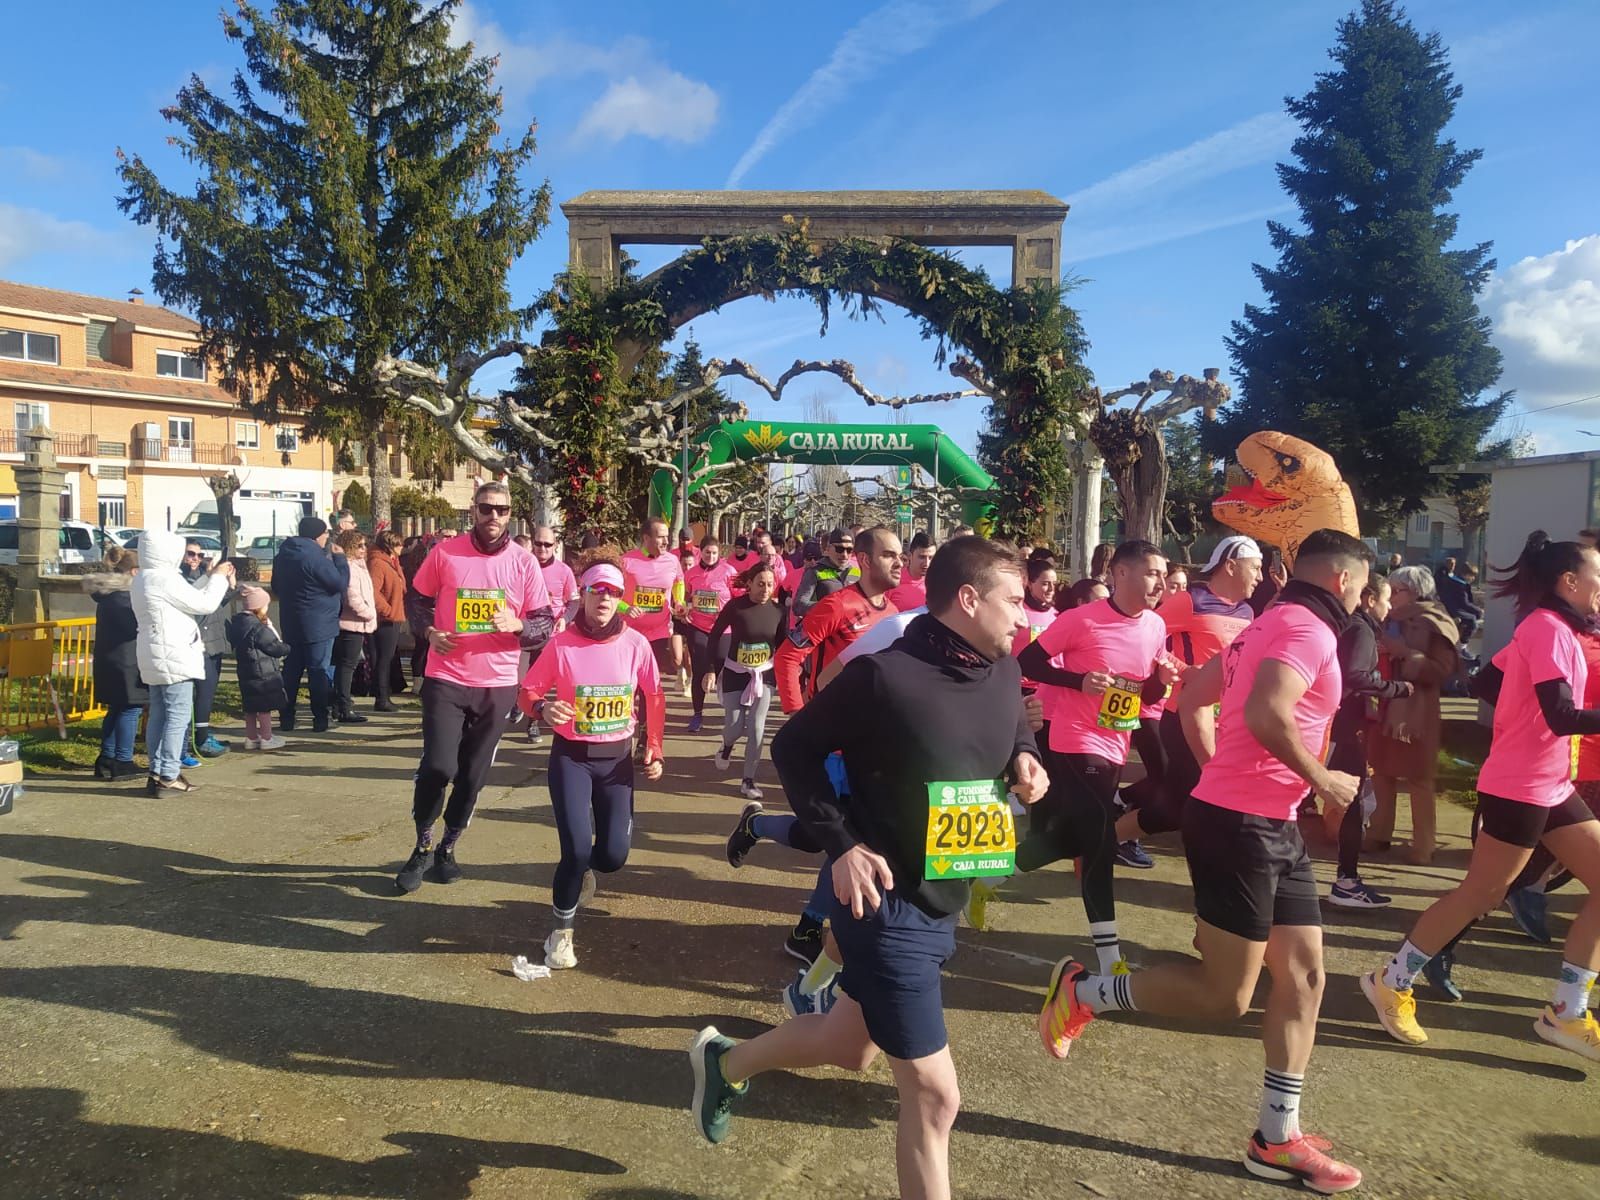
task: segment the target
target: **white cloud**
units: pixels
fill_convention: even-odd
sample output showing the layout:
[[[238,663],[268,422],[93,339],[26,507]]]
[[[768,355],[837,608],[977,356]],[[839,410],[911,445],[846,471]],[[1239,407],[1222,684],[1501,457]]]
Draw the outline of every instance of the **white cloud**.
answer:
[[[1494,323],[1493,339],[1505,358],[1501,386],[1516,389],[1523,400],[1559,402],[1600,393],[1600,233],[1566,243],[1564,248],[1542,256],[1528,257],[1496,273],[1482,295],[1479,305]]]
[[[11,174],[32,180],[56,179],[64,173],[67,165],[64,159],[24,146],[0,146],[0,173]]]
[[[545,81],[601,75],[609,84],[580,120],[578,134],[615,141],[632,134],[669,141],[694,142],[707,136],[718,114],[718,96],[710,86],[671,70],[659,61],[647,40],[630,35],[608,45],[597,45],[558,34],[538,40],[510,35],[496,22],[482,15],[468,2],[456,11],[451,38],[458,44],[472,43],[479,53],[498,57],[496,81],[509,97],[524,98]]]
[[[633,133],[658,140],[691,143],[704,139],[716,122],[719,101],[716,92],[707,85],[672,71],[661,69],[644,77],[633,75],[612,82],[603,95],[583,114],[575,133],[578,138],[597,137],[614,143]]]
[[[1103,227],[1075,233],[1069,223],[1062,250],[1064,262],[1074,264],[1148,248],[1224,229],[1281,217],[1294,211],[1292,204],[1281,203],[1269,207],[1197,221],[1156,218],[1141,224]]]
[[[1286,154],[1300,126],[1285,112],[1275,111],[1260,114],[1180,148],[1150,158],[1068,195],[1067,200],[1079,216],[1083,210],[1109,209],[1159,195],[1166,184],[1177,184],[1186,190],[1198,181],[1214,178],[1244,167],[1271,161]]]
[[[81,221],[62,219],[40,210],[0,203],[0,271],[26,259],[44,255],[129,255],[140,244],[129,231],[108,231]]]
[[[813,122],[824,110],[841,102],[849,89],[870,78],[892,62],[927,47],[944,30],[990,11],[1004,0],[943,0],[933,3],[910,0],[894,0],[869,13],[843,35],[829,56],[769,119],[730,172],[725,187],[734,188],[771,149],[798,130]]]

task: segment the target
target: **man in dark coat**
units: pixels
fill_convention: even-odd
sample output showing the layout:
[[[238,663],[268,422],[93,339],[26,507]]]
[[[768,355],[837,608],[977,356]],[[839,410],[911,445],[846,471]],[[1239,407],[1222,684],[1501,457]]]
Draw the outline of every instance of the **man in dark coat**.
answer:
[[[280,717],[280,727],[287,732],[295,728],[295,709],[302,675],[307,675],[314,731],[328,730],[331,683],[331,655],[343,600],[349,584],[349,566],[337,544],[330,549],[327,524],[316,517],[304,517],[299,524],[298,535],[284,540],[273,562],[272,591],[279,601],[283,639],[291,646],[284,673],[288,702]]]

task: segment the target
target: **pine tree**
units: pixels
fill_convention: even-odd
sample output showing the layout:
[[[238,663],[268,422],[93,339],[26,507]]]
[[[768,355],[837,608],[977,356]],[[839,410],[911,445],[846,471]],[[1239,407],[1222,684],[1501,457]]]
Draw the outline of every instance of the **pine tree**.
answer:
[[[241,400],[270,419],[285,410],[306,411],[308,434],[367,445],[375,517],[391,516],[390,429],[398,429],[414,458],[437,454],[444,435],[379,384],[374,366],[388,354],[436,367],[517,330],[523,319],[511,307],[506,281],[508,267],[548,222],[549,184],[525,189],[518,173],[536,149],[532,128],[506,145],[495,145],[503,101],[493,82],[494,61],[449,41],[456,0],[279,0],[268,13],[243,2],[222,23],[225,37],[241,46],[246,62],[227,101],[194,76],[163,115],[180,131],[169,139],[199,171],[193,194],[168,189],[138,155],[122,160],[120,209],[160,232],[153,268],[154,288],[164,301],[190,311],[200,323],[206,357],[224,364]]]
[[[1278,265],[1254,268],[1267,297],[1265,306],[1248,305],[1227,341],[1241,393],[1205,437],[1211,451],[1227,455],[1250,433],[1270,428],[1299,436],[1331,452],[1354,493],[1365,529],[1378,532],[1440,490],[1428,467],[1470,458],[1511,397],[1509,393],[1483,398],[1500,376],[1500,356],[1489,340],[1490,323],[1477,309],[1476,298],[1495,266],[1490,243],[1452,249],[1458,218],[1444,209],[1481,151],[1460,149],[1443,134],[1461,94],[1437,33],[1422,37],[1390,0],[1363,0],[1360,11],[1342,20],[1331,56],[1337,69],[1319,75],[1309,94],[1286,105],[1304,129],[1293,145],[1294,163],[1278,165],[1279,179],[1299,207],[1301,230],[1268,223]]]

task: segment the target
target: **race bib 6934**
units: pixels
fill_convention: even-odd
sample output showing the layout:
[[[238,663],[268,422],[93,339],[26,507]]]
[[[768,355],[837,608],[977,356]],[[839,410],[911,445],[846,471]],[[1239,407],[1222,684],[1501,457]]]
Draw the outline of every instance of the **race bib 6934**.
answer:
[[[456,593],[455,616],[455,631],[460,632],[477,633],[494,631],[493,617],[505,604],[505,593],[503,589],[458,589]]]

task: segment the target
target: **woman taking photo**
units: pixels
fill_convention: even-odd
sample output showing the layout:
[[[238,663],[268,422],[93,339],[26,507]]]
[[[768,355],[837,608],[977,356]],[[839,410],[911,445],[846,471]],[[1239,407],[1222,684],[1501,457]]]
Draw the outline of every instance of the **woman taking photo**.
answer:
[[[140,713],[149,701],[149,693],[140,676],[136,657],[137,627],[129,589],[140,564],[136,551],[112,545],[106,547],[104,561],[113,573],[84,576],[82,587],[96,602],[93,665],[95,698],[107,708],[102,725],[101,751],[93,767],[96,778],[117,781],[140,774],[133,758]]]
[[[1536,531],[1495,592],[1514,598],[1521,620],[1510,643],[1492,660],[1499,681],[1490,751],[1478,778],[1480,830],[1462,883],[1426,910],[1387,967],[1362,977],[1361,985],[1386,1032],[1410,1046],[1424,1044],[1428,1037],[1416,1021],[1412,982],[1433,957],[1482,914],[1496,908],[1539,844],[1573,873],[1590,892],[1570,928],[1553,1000],[1534,1024],[1537,1034],[1550,1043],[1600,1062],[1600,1027],[1586,1008],[1600,962],[1600,823],[1572,788],[1573,737],[1600,732],[1600,709],[1578,709],[1573,698],[1585,696],[1587,669],[1578,636],[1600,609],[1600,554],[1575,542],[1550,543],[1544,531]]]
[[[732,598],[732,585],[739,572],[730,561],[721,559],[719,541],[709,534],[701,542],[699,562],[685,565],[686,600],[693,712],[688,727],[689,733],[699,733],[702,727],[704,702],[717,668],[727,655],[726,641],[712,637],[711,632],[719,614]]]
[[[729,768],[736,743],[741,736],[746,740],[741,795],[748,801],[760,801],[761,793],[755,782],[772,698],[771,674],[773,658],[785,627],[785,611],[776,599],[776,577],[772,565],[759,561],[734,581],[746,593],[728,601],[717,615],[707,637],[714,647],[726,634],[727,640],[719,681],[709,668],[703,684],[707,689],[716,681],[724,714],[723,742],[714,759],[720,770]]]
[[[1386,850],[1393,830],[1398,792],[1403,785],[1410,796],[1413,833],[1407,860],[1417,866],[1431,863],[1435,846],[1436,816],[1435,784],[1442,733],[1441,690],[1459,672],[1458,630],[1439,600],[1432,571],[1420,566],[1399,567],[1390,573],[1391,609],[1379,643],[1391,666],[1387,677],[1414,685],[1410,696],[1384,700],[1368,751],[1377,806],[1368,843],[1374,850]]]
[[[554,969],[575,968],[574,927],[576,910],[595,892],[594,872],[611,873],[624,866],[630,849],[634,800],[634,767],[631,747],[639,716],[634,710],[635,692],[644,694],[646,745],[643,772],[649,781],[661,778],[665,698],[652,647],[643,635],[626,625],[617,609],[627,587],[617,546],[604,546],[584,553],[579,562],[580,605],[573,623],[551,639],[528,672],[519,691],[519,707],[533,719],[541,720],[555,732],[548,767],[548,783],[562,852],[552,884],[554,927],[544,945],[546,965]],[[544,699],[553,688],[555,700]]]
[[[366,723],[368,719],[356,711],[352,698],[353,677],[368,638],[378,625],[373,583],[367,564],[366,535],[357,529],[350,529],[337,534],[337,541],[349,564],[349,580],[339,621],[340,632],[334,646],[335,685],[334,706],[336,719],[342,723],[357,724]]]

